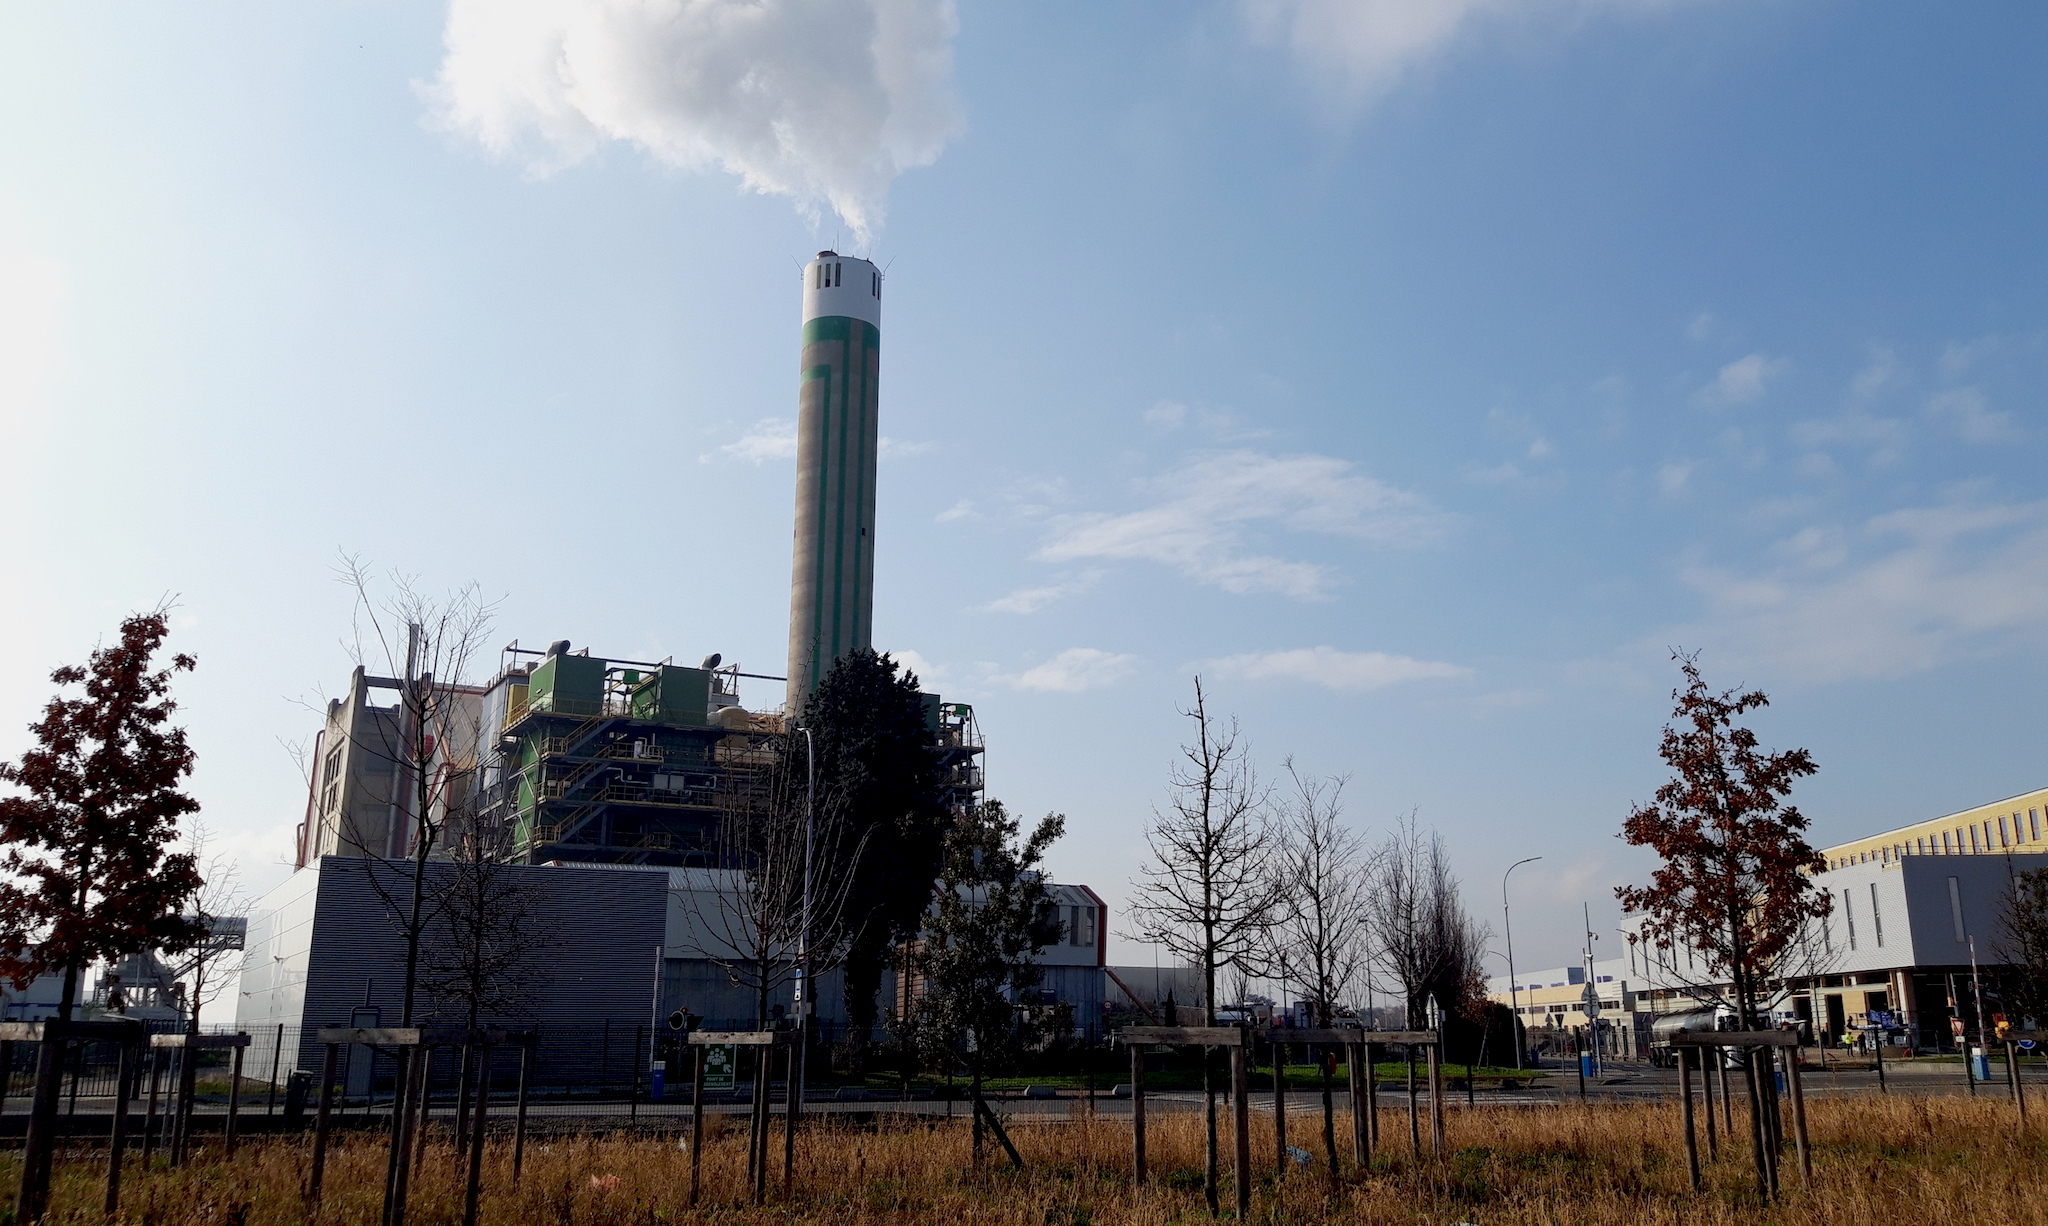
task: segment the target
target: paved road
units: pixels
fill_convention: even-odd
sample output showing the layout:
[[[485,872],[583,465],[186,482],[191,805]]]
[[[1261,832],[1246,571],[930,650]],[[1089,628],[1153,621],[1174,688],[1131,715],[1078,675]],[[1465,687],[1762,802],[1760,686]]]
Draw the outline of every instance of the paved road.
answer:
[[[1809,1099],[1820,1099],[1888,1093],[1914,1096],[1970,1094],[1960,1063],[1888,1063],[1882,1092],[1874,1069],[1807,1069],[1803,1083]],[[537,1097],[529,1105],[529,1119],[543,1126],[579,1119],[623,1125],[633,1118],[651,1125],[680,1124],[691,1114],[688,1103],[672,1099],[659,1103],[564,1101]],[[1678,1072],[1631,1064],[1611,1066],[1608,1077],[1587,1079],[1586,1101],[1624,1102],[1676,1101]],[[1546,1070],[1547,1076],[1530,1087],[1512,1090],[1449,1091],[1445,1105],[1454,1110],[1468,1105],[1530,1107],[1557,1106],[1579,1101],[1580,1087],[1575,1073]],[[880,1116],[966,1116],[966,1104],[937,1098],[844,1100],[822,1097],[806,1101],[807,1114]],[[1056,1098],[1002,1098],[996,1103],[1005,1116],[1031,1122],[1057,1122],[1089,1111],[1089,1100],[1083,1092],[1062,1090]],[[1150,1091],[1146,1097],[1148,1111],[1199,1111],[1204,1099],[1199,1091]],[[1289,1116],[1320,1114],[1320,1089],[1308,1085],[1289,1088]],[[1099,1115],[1129,1116],[1130,1102],[1099,1091],[1092,1106]],[[2021,1073],[2029,1094],[2048,1094],[2048,1067],[2025,1066]],[[2002,1065],[1993,1065],[1994,1082],[1977,1084],[1975,1093],[2002,1099],[2009,1097]],[[1406,1105],[1405,1086],[1384,1085],[1379,1100],[1383,1110],[1398,1110]],[[259,1093],[245,1099],[241,1111],[260,1130],[265,1098]],[[111,1099],[80,1098],[78,1115],[110,1114]],[[8,1118],[27,1113],[28,1095],[15,1094],[3,1106]],[[744,1114],[751,1108],[744,1102],[707,1104],[708,1113]],[[1253,1110],[1271,1112],[1273,1099],[1269,1091],[1256,1091],[1252,1099]],[[225,1114],[225,1104],[200,1103],[197,1111],[210,1117]],[[492,1116],[509,1119],[511,1102],[494,1098]],[[1339,1110],[1349,1110],[1349,1094],[1339,1091],[1334,1098]],[[359,1105],[342,1109],[344,1121],[362,1115]],[[780,1114],[784,1100],[778,1093],[774,1109]],[[436,1108],[436,1117],[451,1116],[453,1111]],[[1417,1098],[1426,1105],[1429,1095],[1423,1091]]]

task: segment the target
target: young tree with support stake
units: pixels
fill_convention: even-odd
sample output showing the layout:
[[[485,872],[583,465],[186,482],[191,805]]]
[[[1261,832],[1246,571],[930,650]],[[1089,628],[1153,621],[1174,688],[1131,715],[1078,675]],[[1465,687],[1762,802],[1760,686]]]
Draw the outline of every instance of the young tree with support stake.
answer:
[[[999,800],[980,803],[970,818],[946,833],[944,867],[914,965],[929,985],[917,1004],[914,1032],[928,1053],[942,1061],[964,1053],[972,1083],[974,1155],[980,1162],[983,1118],[993,1118],[982,1096],[983,1073],[990,1067],[1001,1067],[1045,1036],[1018,1008],[1043,977],[1036,955],[1060,940],[1062,928],[1042,866],[1045,853],[1065,831],[1065,816],[1054,813],[1040,820],[1027,838]]]
[[[1808,823],[1795,806],[1784,803],[1797,779],[1817,773],[1817,766],[1806,749],[1765,752],[1753,732],[1736,721],[1769,704],[1763,691],[1711,690],[1700,673],[1697,653],[1674,651],[1686,684],[1673,692],[1674,718],[1665,727],[1659,753],[1674,772],[1649,804],[1634,807],[1620,836],[1632,845],[1653,847],[1663,861],[1648,886],[1619,887],[1615,894],[1625,909],[1646,913],[1648,941],[1666,955],[1681,944],[1698,956],[1713,983],[1688,987],[1695,997],[1720,997],[1719,981],[1729,985],[1725,999],[1743,1031],[1763,1030],[1769,1022],[1766,988],[1789,975],[1788,961],[1804,952],[1809,924],[1831,913],[1831,897],[1812,880],[1827,865],[1803,837]],[[1743,1048],[1752,1109],[1751,1132],[1760,1188],[1768,1196],[1775,1186],[1776,1122],[1774,1083]]]
[[[168,850],[177,839],[179,819],[197,811],[198,803],[179,789],[195,762],[183,730],[169,725],[177,704],[169,695],[172,677],[197,666],[191,654],[177,654],[167,668],[153,669],[153,658],[168,634],[167,611],[163,608],[122,621],[118,643],[93,650],[87,667],[63,666],[50,675],[59,687],[83,686],[82,695],[53,697],[31,730],[37,745],[12,763],[0,763],[0,780],[18,790],[0,804],[0,974],[20,988],[46,972],[63,974],[59,1021],[72,1020],[83,972],[91,963],[156,950],[179,952],[205,936],[200,926],[180,913],[203,885],[192,855]],[[47,1191],[61,1071],[61,1042],[40,1043],[38,1073],[16,1213],[22,1223],[40,1219]]]
[[[1766,984],[1782,973],[1782,960],[1798,950],[1810,922],[1828,916],[1832,900],[1812,880],[1826,862],[1803,838],[1808,822],[1796,807],[1782,803],[1796,779],[1814,774],[1818,768],[1804,748],[1768,753],[1760,749],[1756,735],[1735,720],[1769,704],[1764,692],[1711,691],[1700,674],[1696,653],[1673,652],[1687,684],[1672,694],[1676,705],[1658,753],[1675,772],[1648,804],[1634,807],[1620,834],[1631,845],[1652,847],[1663,860],[1648,886],[1617,887],[1616,896],[1626,910],[1648,913],[1648,940],[1666,954],[1681,944],[1704,960],[1708,977],[1730,983],[1728,1006],[1736,1011],[1743,1029],[1757,1029],[1766,1019],[1758,1013]]]
[[[1260,783],[1235,720],[1223,721],[1208,711],[1202,679],[1194,678],[1194,705],[1180,711],[1193,724],[1193,740],[1181,747],[1181,757],[1168,781],[1171,799],[1166,810],[1158,810],[1146,837],[1155,862],[1144,867],[1131,910],[1140,936],[1195,964],[1204,978],[1204,1025],[1215,1026],[1218,978],[1231,969],[1262,977],[1271,930],[1286,886],[1271,869],[1277,840],[1268,812],[1268,790]],[[1211,1215],[1219,1211],[1216,1089],[1205,1052],[1204,1077],[1206,1115],[1205,1196]]]

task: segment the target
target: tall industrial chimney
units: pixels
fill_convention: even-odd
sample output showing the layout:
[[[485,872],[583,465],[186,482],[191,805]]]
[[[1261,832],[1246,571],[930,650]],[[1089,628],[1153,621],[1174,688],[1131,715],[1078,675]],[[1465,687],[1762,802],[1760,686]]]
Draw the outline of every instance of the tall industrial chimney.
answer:
[[[806,267],[803,303],[794,542],[787,692],[788,710],[797,712],[837,657],[872,645],[875,499],[878,433],[879,320],[882,274],[871,262],[824,251]]]

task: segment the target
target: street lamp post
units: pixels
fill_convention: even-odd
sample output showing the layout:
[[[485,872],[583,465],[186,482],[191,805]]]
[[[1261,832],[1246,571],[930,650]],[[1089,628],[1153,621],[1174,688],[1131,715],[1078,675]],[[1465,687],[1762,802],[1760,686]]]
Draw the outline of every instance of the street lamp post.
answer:
[[[1507,949],[1506,956],[1509,972],[1512,1020],[1511,1031],[1515,1048],[1515,1066],[1518,1071],[1523,1067],[1522,1035],[1516,979],[1512,954],[1511,920],[1508,902],[1508,878],[1514,870],[1522,865],[1540,860],[1542,856],[1534,856],[1518,861],[1510,866],[1503,875],[1503,901],[1504,933]]]

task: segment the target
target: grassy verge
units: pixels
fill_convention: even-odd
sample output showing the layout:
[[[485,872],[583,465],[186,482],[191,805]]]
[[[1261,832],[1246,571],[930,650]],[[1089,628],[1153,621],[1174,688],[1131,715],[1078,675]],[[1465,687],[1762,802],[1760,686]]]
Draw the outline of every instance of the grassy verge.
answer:
[[[2048,1128],[2019,1125],[2010,1105],[1982,1098],[1875,1098],[1810,1102],[1817,1179],[1805,1189],[1788,1148],[1781,1201],[1760,1203],[1744,1146],[1727,1146],[1706,1168],[1706,1191],[1690,1192],[1673,1106],[1623,1105],[1453,1110],[1444,1154],[1410,1154],[1404,1112],[1384,1113],[1385,1150],[1362,1172],[1345,1160],[1334,1183],[1318,1158],[1276,1179],[1271,1118],[1254,1122],[1253,1216],[1289,1226],[1559,1226],[1566,1223],[1837,1226],[1851,1223],[2030,1224],[2048,1221],[2040,1173],[2048,1162]],[[603,1136],[534,1143],[520,1185],[510,1183],[508,1144],[494,1140],[487,1153],[482,1221],[500,1226],[546,1223],[617,1226],[678,1222],[860,1226],[941,1222],[949,1226],[1159,1226],[1206,1221],[1201,1186],[1202,1131],[1196,1113],[1162,1114],[1149,1131],[1153,1181],[1140,1189],[1130,1179],[1127,1122],[1078,1110],[1071,1119],[1018,1124],[1010,1130],[1028,1165],[1012,1172],[991,1142],[988,1161],[976,1169],[965,1119],[864,1127],[820,1122],[800,1138],[794,1191],[780,1194],[780,1136],[768,1205],[748,1204],[744,1134],[725,1121],[705,1140],[703,1206],[688,1209],[689,1155],[675,1140]],[[211,1142],[181,1171],[130,1166],[121,1221],[139,1226],[203,1223],[297,1226],[307,1220],[300,1193],[309,1151],[302,1139],[249,1141],[231,1167]],[[377,1219],[386,1151],[375,1137],[350,1135],[331,1152],[321,1226],[368,1226]],[[409,1222],[459,1222],[461,1185],[454,1152],[437,1140],[416,1180]],[[60,1157],[51,1223],[99,1223],[100,1161],[80,1150]],[[19,1151],[0,1155],[0,1193],[11,1193]],[[1288,1138],[1319,1152],[1318,1139],[1303,1129]],[[1226,1135],[1223,1206],[1231,1204]]]

